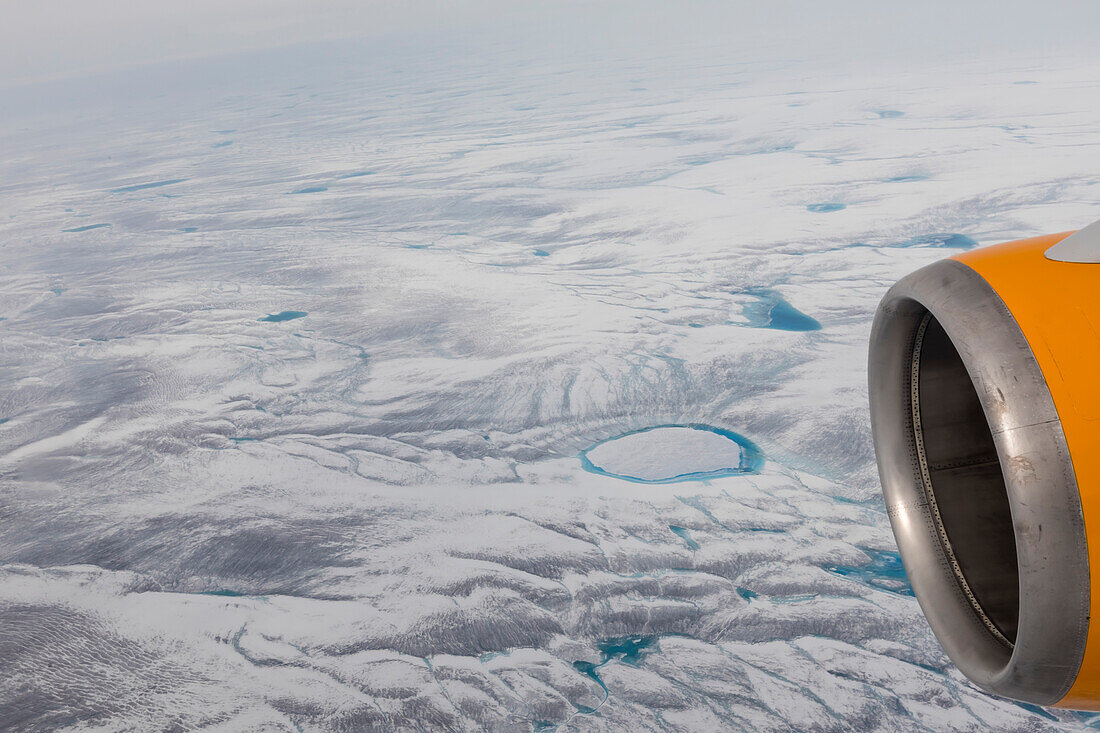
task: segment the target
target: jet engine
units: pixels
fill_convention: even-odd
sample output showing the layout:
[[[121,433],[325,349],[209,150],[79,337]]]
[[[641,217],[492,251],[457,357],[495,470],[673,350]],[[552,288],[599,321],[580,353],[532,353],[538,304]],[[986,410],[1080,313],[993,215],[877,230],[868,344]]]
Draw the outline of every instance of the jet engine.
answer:
[[[1100,709],[1100,224],[1085,229],[981,248],[932,264],[905,277],[887,292],[875,316],[870,342],[869,387],[872,431],[884,498],[906,572],[928,622],[949,657],[970,680],[992,693],[1031,703],[1079,709]]]

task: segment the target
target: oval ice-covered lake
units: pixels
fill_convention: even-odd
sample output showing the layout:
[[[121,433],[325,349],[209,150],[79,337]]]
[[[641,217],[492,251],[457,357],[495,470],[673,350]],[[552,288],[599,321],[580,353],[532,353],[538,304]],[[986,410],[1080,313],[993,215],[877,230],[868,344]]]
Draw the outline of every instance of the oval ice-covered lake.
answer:
[[[581,453],[582,467],[591,472],[640,483],[664,483],[715,478],[724,476],[757,473],[763,463],[763,455],[751,441],[737,433],[706,425],[690,424],[686,425],[662,425],[634,431],[602,441]]]

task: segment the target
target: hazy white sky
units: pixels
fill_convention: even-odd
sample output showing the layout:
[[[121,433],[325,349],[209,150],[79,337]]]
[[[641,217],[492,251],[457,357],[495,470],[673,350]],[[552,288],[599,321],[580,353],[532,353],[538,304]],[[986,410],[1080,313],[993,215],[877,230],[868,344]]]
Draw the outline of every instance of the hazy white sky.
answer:
[[[448,23],[469,22],[492,13],[492,6],[507,5],[486,0],[460,3],[437,0],[328,0],[320,3],[289,0],[189,0],[175,3],[152,0],[0,0],[0,84],[61,76],[158,61],[281,46],[334,37],[369,35]]]
[[[917,2],[842,0],[824,3],[801,0],[683,0],[658,2],[654,0],[371,0],[189,0],[175,3],[146,0],[0,0],[0,86],[166,60],[282,46],[336,37],[368,37],[395,32],[416,31],[515,35],[536,34],[545,42],[575,42],[578,36],[612,45],[635,44],[643,47],[655,37],[674,36],[735,44],[774,45],[869,59],[895,53],[1011,53],[1015,48],[1039,53],[1077,49],[1091,54],[1100,24],[1100,3],[1090,0],[1065,0],[1039,3],[1032,0],[921,0]]]

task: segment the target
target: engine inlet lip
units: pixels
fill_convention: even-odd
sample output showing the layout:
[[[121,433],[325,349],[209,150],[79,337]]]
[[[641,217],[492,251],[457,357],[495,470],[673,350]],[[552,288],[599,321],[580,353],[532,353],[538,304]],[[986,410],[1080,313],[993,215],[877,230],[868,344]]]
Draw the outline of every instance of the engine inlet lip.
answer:
[[[1089,624],[1090,586],[1086,536],[1077,484],[1064,432],[1043,374],[1022,331],[1000,297],[978,273],[959,261],[943,260],[907,276],[890,289],[880,304],[872,329],[868,366],[872,432],[886,506],[907,574],[926,618],[949,657],[970,680],[989,692],[1037,704],[1053,705],[1071,689],[1081,666]],[[983,618],[940,537],[942,530],[921,469],[912,402],[914,348],[929,314],[939,322],[958,352],[976,392],[994,440],[1011,513],[1019,573],[1019,622],[1014,644],[1009,644]]]

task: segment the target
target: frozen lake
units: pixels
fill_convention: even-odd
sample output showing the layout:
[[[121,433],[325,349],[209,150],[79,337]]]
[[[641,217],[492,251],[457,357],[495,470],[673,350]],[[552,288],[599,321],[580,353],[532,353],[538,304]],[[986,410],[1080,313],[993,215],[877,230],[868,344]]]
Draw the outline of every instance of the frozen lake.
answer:
[[[866,409],[865,347],[874,308],[889,284],[914,268],[977,245],[1080,226],[1095,219],[1100,163],[1095,66],[1060,57],[926,59],[904,68],[828,66],[796,55],[686,44],[634,51],[393,41],[340,41],[0,89],[0,728],[102,725],[112,729],[222,725],[224,729],[791,730],[1068,730],[1100,725],[1100,718],[995,700],[966,682],[939,649],[905,580],[878,490]]]

